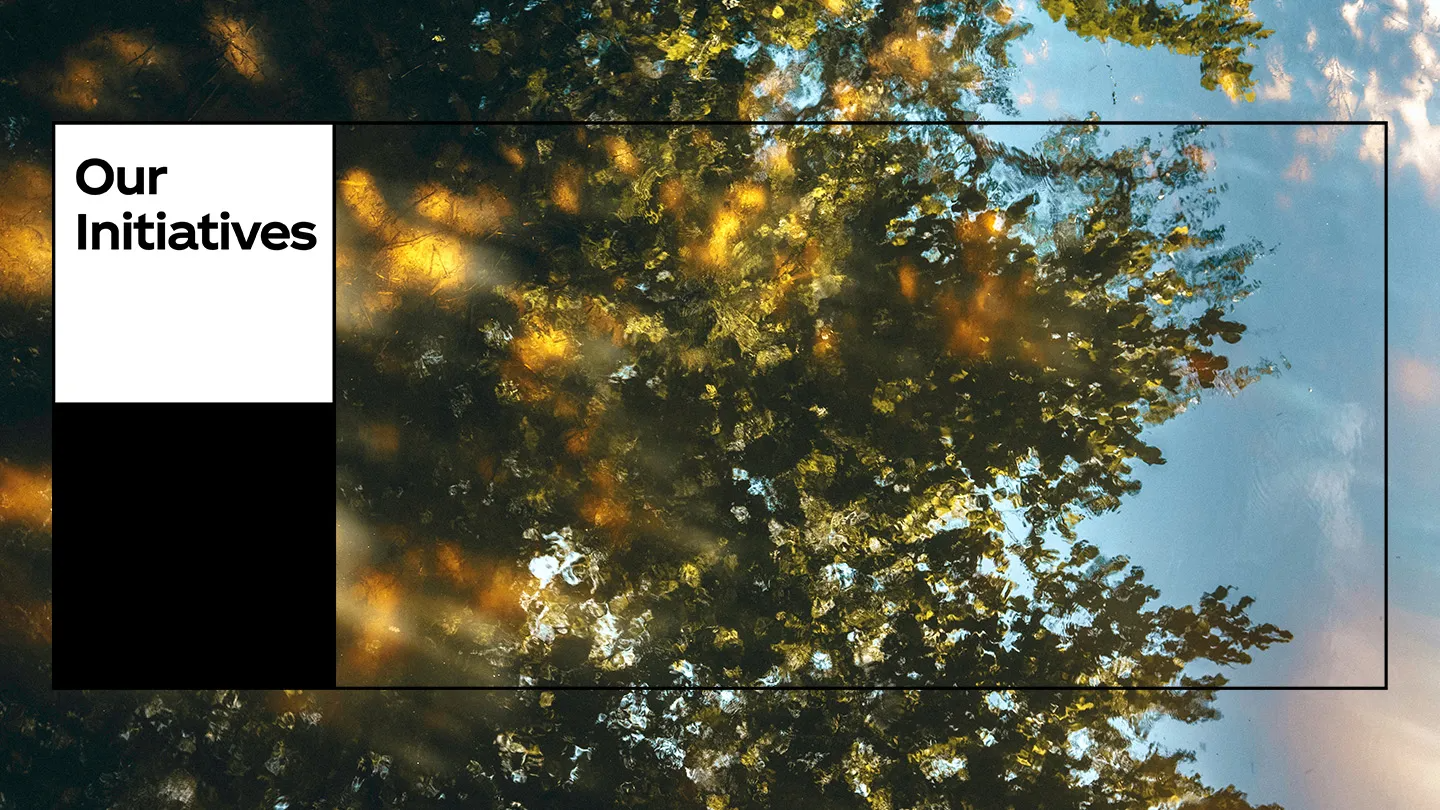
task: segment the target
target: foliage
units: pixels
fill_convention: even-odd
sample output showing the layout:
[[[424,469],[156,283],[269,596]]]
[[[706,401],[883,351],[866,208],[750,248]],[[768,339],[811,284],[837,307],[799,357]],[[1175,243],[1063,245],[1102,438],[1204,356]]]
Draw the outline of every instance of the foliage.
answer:
[[[1223,316],[1244,294],[1254,245],[1225,247],[1206,221],[1205,150],[1195,129],[1107,152],[1094,124],[1059,128],[1033,152],[1002,146],[972,127],[359,128],[342,138],[341,312],[337,454],[342,525],[342,677],[357,682],[783,684],[1167,684],[1195,676],[1191,662],[1234,663],[1288,634],[1250,623],[1222,590],[1193,609],[1147,608],[1157,593],[1075,534],[1082,517],[1118,507],[1135,461],[1164,463],[1140,431],[1181,411],[1204,389],[1241,387],[1263,370],[1230,370],[1213,339],[1236,342],[1245,327]]]
[[[974,117],[984,103],[1011,110],[1007,85],[1012,68],[1009,47],[1031,27],[1000,0],[777,0],[761,3],[718,0],[683,5],[651,0],[605,0],[593,3],[462,0],[440,3],[343,2],[273,3],[254,0],[214,3],[145,0],[120,4],[72,4],[49,1],[0,5],[0,26],[9,41],[25,43],[0,53],[0,89],[12,128],[59,117],[144,119],[575,120],[822,118]],[[1181,12],[1189,4],[1052,2],[1043,7],[1082,36],[1110,37],[1139,47],[1160,44],[1178,53],[1202,57],[1202,84],[1240,94],[1250,85],[1250,67],[1240,57],[1265,31],[1236,3],[1206,0],[1194,16]]]
[[[1040,6],[1056,21],[1063,19],[1068,30],[1086,38],[1113,39],[1128,45],[1149,48],[1159,44],[1175,54],[1201,57],[1201,83],[1207,90],[1222,89],[1233,99],[1254,100],[1252,72],[1254,66],[1241,58],[1272,32],[1252,16],[1249,0],[1185,0],[1163,3],[1153,0],[1040,0]],[[1189,6],[1199,5],[1198,13],[1188,14]]]
[[[1207,717],[1204,692],[853,692],[661,691],[613,693],[582,691],[367,693],[52,693],[22,701],[0,695],[0,718],[9,750],[0,787],[6,807],[251,808],[646,807],[759,808],[795,803],[840,808],[1061,808],[1237,810],[1253,807],[1232,786],[1214,792],[1183,771],[1190,757],[1159,750],[1144,741],[1147,727],[1160,715],[1192,720]]]
[[[1008,109],[1009,48],[1028,28],[1003,2],[551,3],[260,3],[0,4],[0,89],[3,180],[6,453],[4,517],[0,807],[768,807],[785,803],[862,807],[1250,807],[1234,788],[1210,789],[1148,737],[1155,721],[1213,718],[1212,691],[1098,689],[1136,683],[1223,684],[1221,672],[1289,634],[1248,618],[1250,600],[1217,588],[1192,605],[1167,605],[1136,569],[1081,538],[1082,520],[1134,491],[1133,463],[1164,461],[1141,434],[1211,390],[1237,391],[1265,370],[1231,368],[1214,341],[1236,342],[1245,328],[1229,318],[1258,248],[1221,242],[1200,131],[1120,147],[1089,123],[1057,130],[1035,149],[1014,149],[979,128],[504,127],[358,129],[342,133],[337,526],[340,673],[352,680],[508,684],[655,684],[655,689],[281,693],[53,693],[48,688],[48,251],[41,178],[53,119],[527,120],[969,118]],[[1250,86],[1243,47],[1266,33],[1210,2],[1192,20],[1169,7],[1045,6],[1079,33],[1201,56],[1203,82],[1236,94]],[[842,691],[752,688],[840,683],[907,687]],[[984,690],[910,690],[945,683],[994,686]],[[1076,685],[1076,691],[1009,689],[1022,684]]]

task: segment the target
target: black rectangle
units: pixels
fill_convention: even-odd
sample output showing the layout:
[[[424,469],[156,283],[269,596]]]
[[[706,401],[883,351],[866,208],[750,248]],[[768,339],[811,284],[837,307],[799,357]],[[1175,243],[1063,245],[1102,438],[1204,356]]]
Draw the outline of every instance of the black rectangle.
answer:
[[[332,481],[333,404],[59,404],[55,405],[54,467],[59,481],[55,505],[53,685],[58,689],[252,688],[259,689],[324,687],[333,683],[333,659],[327,646],[335,626],[325,590],[315,582],[333,567],[332,550],[322,542],[334,515],[319,496]]]

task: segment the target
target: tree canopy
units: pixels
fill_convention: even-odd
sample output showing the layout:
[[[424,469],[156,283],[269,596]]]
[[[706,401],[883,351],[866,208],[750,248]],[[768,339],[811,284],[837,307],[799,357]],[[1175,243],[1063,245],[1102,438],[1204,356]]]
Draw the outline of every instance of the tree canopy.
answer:
[[[1164,463],[1143,428],[1174,417],[1209,390],[1240,391],[1266,369],[1232,368],[1222,349],[1245,332],[1234,314],[1259,246],[1227,242],[1211,216],[1219,200],[1203,129],[1139,138],[1080,121],[1024,146],[976,126],[643,126],[598,121],[964,119],[1010,113],[1011,47],[1029,26],[1004,2],[561,3],[186,3],[0,3],[0,81],[6,166],[0,177],[7,448],[0,466],[3,528],[0,807],[686,807],[1251,808],[1235,788],[1210,788],[1150,735],[1157,720],[1209,720],[1224,671],[1289,634],[1248,617],[1252,601],[1221,586],[1177,606],[1085,532],[1085,516],[1113,509],[1136,488],[1133,465]],[[48,125],[71,118],[185,120],[588,121],[592,126],[356,127],[341,130],[338,167],[337,675],[343,682],[523,686],[517,691],[53,693],[48,688],[48,491]],[[1202,83],[1242,98],[1251,84],[1243,53],[1266,33],[1238,3],[1111,3],[1041,3],[1077,35],[1200,56]]]
[[[1231,369],[1215,342],[1238,342],[1245,326],[1225,316],[1246,293],[1255,244],[1225,245],[1206,217],[1213,196],[1198,130],[1105,150],[1095,124],[1058,128],[1032,152],[1004,146],[974,127],[358,127],[342,136],[338,470],[341,528],[342,681],[365,683],[570,683],[1014,685],[1178,683],[1190,661],[1233,663],[1284,634],[1251,624],[1222,591],[1192,609],[1145,608],[1156,595],[1123,560],[1107,560],[1075,534],[1082,517],[1115,508],[1135,484],[1132,464],[1164,462],[1140,431],[1179,412],[1205,388],[1241,389],[1264,369]]]
[[[52,1],[0,4],[0,30],[22,45],[0,53],[1,88],[12,134],[29,119],[43,125],[49,118],[418,120],[894,118],[898,112],[925,117],[974,118],[985,104],[996,113],[1011,109],[1006,85],[1012,72],[1011,45],[1031,28],[1023,16],[1001,0],[711,0],[690,4],[629,0],[586,3],[465,1],[412,3],[342,2],[141,2],[79,5]],[[1168,2],[1047,2],[1041,8],[1079,35],[1200,57],[1202,84],[1242,97],[1253,83],[1244,56],[1267,33],[1242,1]]]
[[[638,691],[526,691],[508,692],[276,692],[55,693],[28,703],[0,695],[8,752],[1,789],[11,807],[256,808],[643,807],[762,808],[792,803],[841,808],[1055,808],[1255,810],[1235,788],[1212,789],[1185,771],[1190,755],[1164,751],[1145,738],[1160,716],[1191,722],[1210,716],[1203,692]]]

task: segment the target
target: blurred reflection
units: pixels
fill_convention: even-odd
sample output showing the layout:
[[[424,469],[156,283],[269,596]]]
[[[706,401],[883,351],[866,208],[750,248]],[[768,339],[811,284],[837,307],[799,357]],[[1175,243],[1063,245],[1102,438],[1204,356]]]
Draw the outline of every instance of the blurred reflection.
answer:
[[[0,522],[22,524],[30,528],[49,531],[51,520],[51,508],[52,494],[49,470],[30,470],[0,462]]]
[[[37,163],[17,161],[0,168],[0,259],[0,300],[11,301],[48,298],[51,284],[50,258],[52,234],[51,230],[50,171]]]
[[[243,78],[253,81],[261,81],[264,77],[263,64],[264,54],[254,26],[234,17],[217,14],[211,17],[207,27],[210,33],[222,47],[224,60]]]

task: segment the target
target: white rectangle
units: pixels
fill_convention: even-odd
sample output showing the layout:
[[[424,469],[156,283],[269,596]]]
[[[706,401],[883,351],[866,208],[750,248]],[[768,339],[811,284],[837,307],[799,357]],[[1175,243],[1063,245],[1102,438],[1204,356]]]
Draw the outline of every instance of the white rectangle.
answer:
[[[55,394],[57,402],[331,402],[333,387],[333,206],[332,133],[329,125],[58,125],[55,134]],[[165,247],[161,249],[156,227],[140,229],[140,216],[154,226],[164,212]],[[129,224],[129,250],[122,239]]]

